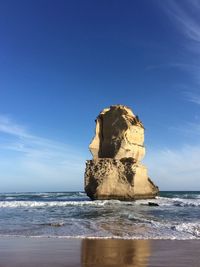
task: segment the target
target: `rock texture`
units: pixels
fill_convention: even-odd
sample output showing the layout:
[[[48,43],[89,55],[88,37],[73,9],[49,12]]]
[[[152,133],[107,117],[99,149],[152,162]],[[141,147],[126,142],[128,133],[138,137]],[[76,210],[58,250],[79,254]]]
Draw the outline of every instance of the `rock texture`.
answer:
[[[85,190],[88,196],[92,199],[108,199],[133,200],[143,198],[154,198],[158,193],[158,187],[152,182],[148,176],[146,167],[140,163],[145,154],[144,139],[144,126],[137,116],[133,114],[130,108],[122,105],[116,105],[105,109],[100,113],[96,120],[96,128],[95,135],[89,147],[94,159],[86,161],[85,180]]]

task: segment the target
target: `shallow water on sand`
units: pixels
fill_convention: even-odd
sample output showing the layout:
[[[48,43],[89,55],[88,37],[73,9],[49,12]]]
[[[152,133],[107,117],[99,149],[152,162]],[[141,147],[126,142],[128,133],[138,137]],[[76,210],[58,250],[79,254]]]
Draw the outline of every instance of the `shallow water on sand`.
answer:
[[[120,238],[127,239],[200,239],[200,192],[161,192],[160,196],[153,200],[140,200],[133,202],[125,202],[113,200],[96,201],[92,201],[82,192],[54,192],[49,193],[10,193],[0,194],[0,236],[45,236],[68,237]],[[159,206],[149,206],[149,202],[157,204]]]

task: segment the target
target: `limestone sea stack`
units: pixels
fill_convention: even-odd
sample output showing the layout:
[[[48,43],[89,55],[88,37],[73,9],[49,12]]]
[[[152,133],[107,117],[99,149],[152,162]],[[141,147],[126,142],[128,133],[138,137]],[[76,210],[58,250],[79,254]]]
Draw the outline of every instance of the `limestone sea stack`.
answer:
[[[145,154],[144,139],[144,126],[137,116],[135,116],[129,107],[121,105],[114,105],[103,110],[96,119],[96,128],[95,135],[89,147],[90,150],[93,156],[93,160],[88,160],[86,163],[85,178],[85,191],[90,198],[94,200],[99,199],[99,200],[106,199],[131,200],[153,198],[158,194],[159,190],[157,186],[152,182],[147,173],[147,168],[140,163]]]

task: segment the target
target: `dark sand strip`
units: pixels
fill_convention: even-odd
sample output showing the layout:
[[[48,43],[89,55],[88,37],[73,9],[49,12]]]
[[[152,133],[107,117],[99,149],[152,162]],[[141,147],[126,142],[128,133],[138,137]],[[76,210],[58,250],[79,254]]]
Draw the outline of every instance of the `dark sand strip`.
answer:
[[[6,237],[4,238],[0,238],[0,267],[25,267],[42,266],[55,267],[59,266],[72,267],[80,266],[87,267],[110,267],[112,266],[119,267],[200,267],[200,240],[189,240],[185,241],[169,240],[126,240],[110,239],[106,240],[102,239],[69,239],[47,238],[36,238]]]

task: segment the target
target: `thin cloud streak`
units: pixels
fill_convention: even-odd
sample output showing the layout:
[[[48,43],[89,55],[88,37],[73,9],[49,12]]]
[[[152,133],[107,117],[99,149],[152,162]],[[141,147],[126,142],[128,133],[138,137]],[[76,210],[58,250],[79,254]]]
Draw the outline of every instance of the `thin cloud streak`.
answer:
[[[52,140],[40,137],[29,133],[25,127],[16,123],[9,117],[1,115],[0,118],[0,133],[9,134],[12,138],[9,144],[0,144],[1,149],[5,149],[12,150],[23,153],[27,156],[32,157],[43,157],[44,159],[62,155],[65,159],[69,153],[71,158],[78,157],[76,158],[81,158],[77,150],[69,146],[64,143],[60,143]]]
[[[25,137],[26,138],[30,138],[31,136],[27,133],[25,128],[20,125],[19,125],[12,121],[10,117],[5,115],[0,115],[0,132],[8,134],[13,135],[19,138]]]
[[[176,28],[183,37],[180,41],[182,48],[184,47],[188,59],[190,55],[190,59],[185,62],[184,61],[165,64],[158,66],[152,66],[148,69],[170,68],[176,67],[188,73],[192,79],[192,85],[186,86],[190,89],[184,91],[184,96],[188,101],[198,105],[200,104],[200,95],[198,92],[200,88],[200,45],[199,47],[200,39],[200,4],[199,0],[183,1],[169,0],[161,4],[163,9]],[[169,148],[156,150],[152,150],[147,153],[146,163],[149,168],[149,174],[160,187],[160,189],[171,190],[200,190],[200,166],[199,162],[200,148],[200,144],[198,141],[195,145],[184,145],[178,149]],[[175,130],[178,130],[187,135],[200,135],[200,124],[191,122]]]
[[[177,26],[179,29],[185,36],[189,40],[200,43],[200,21],[199,16],[200,8],[199,4],[195,1],[178,1],[172,0],[174,1],[168,1],[166,6],[165,4],[166,12],[168,13],[169,17],[175,21]]]
[[[148,166],[149,172],[150,177],[157,183],[161,190],[200,190],[200,166],[199,161],[200,149],[200,145],[194,146],[185,145],[180,149],[167,149],[155,150],[149,151],[146,161],[146,165]]]
[[[166,64],[151,65],[146,67],[146,70],[158,70],[156,69],[160,70],[158,69],[178,68],[185,70],[187,70],[195,67],[194,65],[183,63],[164,63]]]
[[[64,143],[56,142],[56,141],[40,137],[33,134],[28,131],[27,128],[14,122],[10,117],[4,115],[0,115],[0,133],[9,137],[7,142],[0,141],[0,149],[2,152],[0,158],[4,163],[1,167],[0,179],[5,181],[5,177],[9,177],[15,182],[20,184],[20,181],[27,184],[27,181],[25,183],[24,177],[31,183],[26,186],[36,185],[37,182],[39,187],[44,188],[44,183],[46,183],[47,188],[46,190],[54,185],[57,180],[56,188],[60,188],[65,187],[65,190],[69,190],[76,187],[80,189],[82,187],[85,158],[83,154],[78,149]],[[5,163],[9,161],[9,165]],[[8,152],[10,154],[6,156]]]
[[[190,56],[186,63],[182,62],[181,65],[179,62],[173,65],[187,72],[191,76],[191,81],[189,90],[185,94],[185,89],[183,93],[186,100],[195,104],[200,104],[200,93],[195,93],[200,90],[200,45],[200,15],[199,17],[200,11],[200,2],[197,0],[185,0],[181,1],[175,0],[170,0],[162,4],[162,8],[165,13],[172,22],[175,27],[178,31],[183,37],[183,39],[180,39],[180,44],[185,48],[185,52],[187,56]]]
[[[198,94],[191,92],[187,91],[186,93],[185,91],[185,95],[187,98],[187,100],[198,105],[200,105],[200,94]]]

